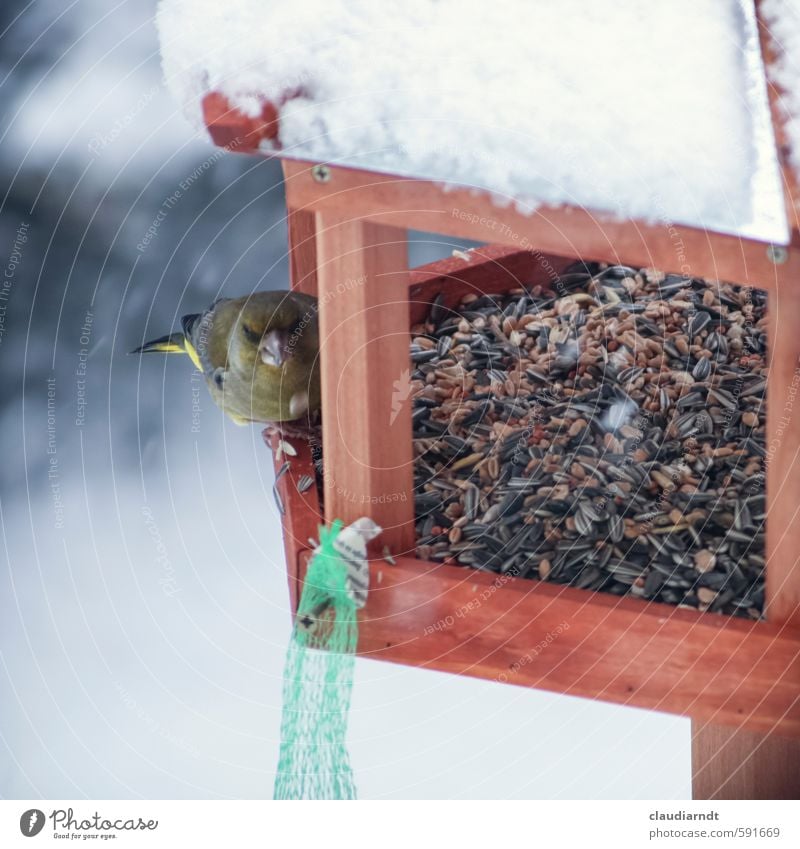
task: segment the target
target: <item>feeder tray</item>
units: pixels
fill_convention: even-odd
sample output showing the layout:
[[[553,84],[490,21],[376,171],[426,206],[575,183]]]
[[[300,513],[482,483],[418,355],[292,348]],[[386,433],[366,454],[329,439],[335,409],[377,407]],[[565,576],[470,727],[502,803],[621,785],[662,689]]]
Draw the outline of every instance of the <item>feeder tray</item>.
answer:
[[[681,273],[672,234],[663,225],[614,217],[578,207],[544,205],[528,216],[496,205],[487,194],[407,177],[284,158],[292,287],[319,297],[324,461],[324,516],[315,487],[299,492],[299,478],[315,474],[309,447],[295,441],[298,452],[278,484],[285,507],[283,525],[291,601],[295,610],[319,522],[370,516],[385,529],[371,564],[371,592],[360,618],[359,655],[692,717],[695,798],[796,798],[800,770],[800,573],[797,566],[800,535],[800,415],[786,415],[785,402],[796,395],[800,360],[800,192],[789,162],[777,87],[769,90],[791,236],[786,246],[681,225],[682,252],[693,276],[756,287],[768,292],[767,481],[766,622],[745,620],[493,574],[416,559],[412,474],[411,403],[393,405],[393,382],[409,371],[409,327],[424,318],[438,293],[453,306],[465,292],[502,293],[521,285],[550,282],[548,268],[563,269],[576,258]],[[233,151],[263,152],[263,143],[280,150],[280,106],[300,93],[291,90],[279,101],[264,101],[260,116],[243,115],[217,91],[208,91],[202,105],[211,139]],[[485,243],[491,220],[491,243],[462,258],[453,258],[408,271],[406,231],[412,228]],[[559,635],[529,663],[518,662],[549,634]],[[762,23],[762,53],[768,66],[775,59]],[[392,565],[380,556],[386,544],[396,562]]]

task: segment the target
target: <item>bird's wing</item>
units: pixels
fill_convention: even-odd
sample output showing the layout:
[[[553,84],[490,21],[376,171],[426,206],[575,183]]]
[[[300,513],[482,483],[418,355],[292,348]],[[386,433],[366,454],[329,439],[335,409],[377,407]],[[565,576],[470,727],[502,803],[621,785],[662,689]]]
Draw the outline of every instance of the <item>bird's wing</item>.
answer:
[[[228,318],[225,306],[230,303],[231,299],[222,298],[214,302],[211,307],[204,311],[199,319],[192,328],[191,341],[195,350],[203,372],[208,379],[212,380],[215,373],[219,370],[225,371],[227,367],[227,353],[228,327],[224,326]]]

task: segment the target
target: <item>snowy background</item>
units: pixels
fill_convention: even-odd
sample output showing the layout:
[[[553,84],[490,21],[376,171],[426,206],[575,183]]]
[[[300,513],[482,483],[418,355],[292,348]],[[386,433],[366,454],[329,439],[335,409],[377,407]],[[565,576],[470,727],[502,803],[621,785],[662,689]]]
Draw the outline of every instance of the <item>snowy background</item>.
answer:
[[[198,433],[192,431],[196,384],[188,360],[126,357],[141,340],[170,331],[181,314],[199,310],[218,295],[287,287],[286,233],[279,165],[245,156],[221,155],[191,129],[162,85],[152,2],[80,0],[69,5],[8,0],[0,6],[2,125],[0,259],[11,274],[0,337],[3,380],[0,609],[0,795],[7,798],[270,798],[277,758],[282,666],[290,626],[279,526],[271,494],[272,472],[258,429],[232,426],[201,391]],[[350,739],[357,782],[363,798],[687,798],[690,793],[688,720],[374,662],[358,661]],[[418,235],[411,259],[416,264],[449,254],[454,244]],[[142,241],[164,202],[187,182],[147,245]]]

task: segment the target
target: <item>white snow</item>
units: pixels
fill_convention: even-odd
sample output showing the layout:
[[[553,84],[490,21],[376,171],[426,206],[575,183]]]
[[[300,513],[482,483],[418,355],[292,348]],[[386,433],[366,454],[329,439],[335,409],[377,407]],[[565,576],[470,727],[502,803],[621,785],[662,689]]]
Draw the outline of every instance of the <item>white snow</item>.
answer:
[[[770,78],[784,89],[781,104],[786,114],[786,133],[790,148],[790,163],[799,182],[800,180],[800,0],[763,0],[762,13],[765,22],[769,28],[771,38],[778,53],[777,61],[769,70]]]
[[[279,111],[283,155],[333,162],[486,189],[501,203],[515,202],[525,212],[542,203],[579,205],[620,216],[675,221],[782,242],[787,234],[770,136],[760,133],[767,118],[762,68],[748,60],[756,48],[752,10],[745,0],[676,0],[668,5],[625,0],[609,4],[588,4],[579,0],[492,0],[408,0],[401,4],[368,0],[296,0],[290,3],[241,0],[223,5],[214,0],[161,0],[158,21],[166,81],[195,125],[202,126],[201,97],[215,89],[248,114],[259,114],[263,99],[278,101],[287,91],[301,89],[306,95],[286,102]]]

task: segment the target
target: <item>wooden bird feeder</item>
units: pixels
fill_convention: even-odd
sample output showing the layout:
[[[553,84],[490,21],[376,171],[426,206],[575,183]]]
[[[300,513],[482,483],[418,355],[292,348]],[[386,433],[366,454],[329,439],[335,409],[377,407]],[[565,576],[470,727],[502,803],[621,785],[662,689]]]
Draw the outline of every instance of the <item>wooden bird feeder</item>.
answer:
[[[303,446],[279,484],[285,505],[284,534],[292,603],[296,604],[318,522],[370,515],[385,529],[379,542],[394,553],[396,566],[374,557],[370,597],[361,622],[359,653],[374,658],[602,700],[692,717],[694,798],[796,798],[800,784],[800,569],[800,415],[785,417],[780,399],[794,395],[800,358],[800,190],[788,160],[778,88],[771,83],[769,93],[792,239],[786,246],[681,226],[685,257],[695,276],[752,286],[768,291],[769,349],[767,443],[772,446],[768,474],[766,621],[751,621],[521,579],[497,583],[497,575],[415,559],[411,404],[392,412],[393,380],[409,368],[409,328],[424,318],[435,295],[443,293],[451,305],[466,291],[496,292],[543,280],[542,258],[558,270],[577,258],[680,273],[671,236],[663,226],[639,220],[618,220],[575,206],[542,206],[532,216],[496,206],[488,195],[413,178],[284,158],[292,287],[319,298],[323,405],[324,517],[314,489],[298,494],[297,479],[313,472],[309,448]],[[261,117],[244,116],[216,91],[209,91],[204,98],[204,118],[215,144],[255,154],[264,138],[280,147],[280,104],[265,103]],[[456,257],[408,271],[406,231],[411,228],[482,242],[469,263]],[[566,620],[570,628],[533,662],[507,675],[518,658]],[[491,598],[460,619],[453,614],[488,591]],[[762,23],[761,49],[768,70],[774,57]],[[503,222],[487,239],[486,220]],[[434,631],[430,626],[445,619],[453,625]]]

